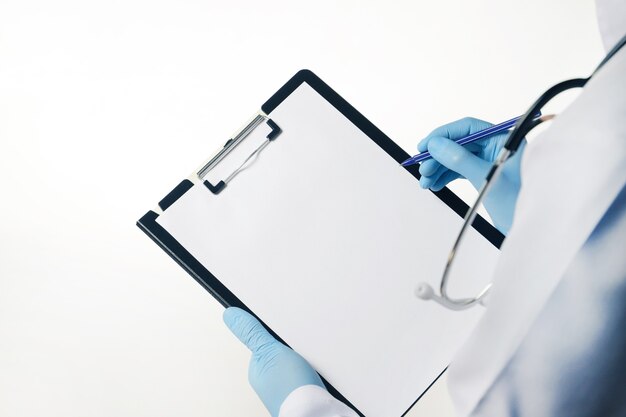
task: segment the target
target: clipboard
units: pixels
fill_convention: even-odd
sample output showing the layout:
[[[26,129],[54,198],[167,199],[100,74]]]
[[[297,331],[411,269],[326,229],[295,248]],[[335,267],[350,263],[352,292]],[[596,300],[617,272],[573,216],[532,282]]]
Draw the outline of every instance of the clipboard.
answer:
[[[210,262],[202,262],[196,250],[195,256],[160,223],[162,217],[176,209],[171,209],[182,199],[191,199],[191,193],[202,194],[201,198],[224,201],[224,194],[240,192],[235,191],[238,181],[243,182],[259,175],[259,171],[253,174],[257,160],[262,161],[264,152],[269,153],[280,146],[284,126],[273,117],[277,109],[299,94],[307,94],[320,102],[324,100],[324,111],[333,112],[359,135],[361,141],[369,139],[370,152],[384,156],[387,166],[398,164],[410,156],[313,73],[302,69],[261,106],[261,111],[257,114],[210,158],[162,199],[156,209],[147,212],[136,224],[143,231],[218,301],[225,307],[236,306],[246,310],[257,316],[274,337],[288,345],[291,340],[283,340],[279,331],[274,331],[271,322],[244,303],[239,294],[223,282],[218,272],[214,271]],[[345,380],[339,384],[344,388],[337,389],[325,373],[320,373],[330,393],[351,407],[361,416],[378,417],[388,412],[361,401],[352,401],[360,395],[344,395],[347,386]],[[437,204],[443,203],[460,222],[469,207],[448,188],[435,193],[419,191],[423,195],[434,195]],[[504,239],[503,235],[482,217],[477,217],[473,225],[477,236],[493,248],[499,248]],[[400,405],[402,412],[396,406],[393,417],[404,415],[446,369],[443,365],[433,376],[427,386],[415,389],[415,393],[404,393],[404,404]],[[419,165],[402,168],[413,183],[418,189]],[[271,184],[257,178],[256,189],[266,187],[270,196],[281,190],[270,190]],[[258,240],[272,246],[272,236],[254,236]],[[311,116],[301,111],[291,117],[310,121]],[[316,183],[316,189],[333,188],[332,182],[328,185]],[[332,295],[335,284],[326,285],[332,287],[322,289]],[[219,225],[220,218],[202,220]],[[254,211],[255,207],[236,208],[245,212]],[[427,315],[449,314],[429,311]],[[295,164],[291,171],[300,175]],[[331,148],[322,151],[328,153],[336,152]],[[205,218],[203,212],[192,215]],[[328,306],[321,305],[320,310],[327,310]],[[353,172],[353,176],[358,182],[358,174]],[[264,169],[271,169],[265,161]],[[413,401],[405,403],[410,396]]]

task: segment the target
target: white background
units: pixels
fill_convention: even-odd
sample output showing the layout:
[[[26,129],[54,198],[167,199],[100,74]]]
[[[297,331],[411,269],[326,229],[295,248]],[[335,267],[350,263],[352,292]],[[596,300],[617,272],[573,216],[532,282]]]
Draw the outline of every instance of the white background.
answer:
[[[69,1],[0,0],[0,359],[0,417],[61,416],[264,416],[265,410],[247,384],[247,353],[221,323],[222,307],[135,227],[133,223],[230,136],[278,87],[300,68],[312,69],[405,149],[413,153],[417,141],[439,124],[469,115],[497,122],[521,113],[542,90],[567,77],[587,75],[603,55],[592,0],[459,1],[321,1],[302,3],[291,1]],[[444,385],[439,383],[409,415],[453,415]]]

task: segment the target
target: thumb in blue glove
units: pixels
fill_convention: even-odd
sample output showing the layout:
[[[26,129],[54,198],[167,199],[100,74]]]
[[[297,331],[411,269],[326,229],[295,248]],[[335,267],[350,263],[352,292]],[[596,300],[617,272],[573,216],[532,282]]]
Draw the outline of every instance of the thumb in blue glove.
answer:
[[[438,191],[445,187],[448,183],[458,178],[467,178],[477,190],[482,186],[488,172],[503,146],[508,136],[507,132],[495,135],[465,146],[458,145],[453,141],[461,138],[492,126],[490,123],[472,118],[465,118],[437,128],[417,145],[420,152],[429,151],[433,158],[422,163],[419,170],[421,175],[420,183],[423,188],[429,188],[434,191]],[[493,185],[484,201],[485,206],[495,225],[501,232],[507,233],[511,225],[518,193],[521,185],[520,174],[520,166],[521,156],[525,146],[525,142],[517,153],[506,163],[500,176]]]
[[[299,387],[307,385],[315,385],[324,388],[321,378],[309,364],[298,354],[272,337],[259,321],[250,314],[239,308],[232,307],[225,310],[223,317],[224,322],[236,337],[249,348],[252,353],[248,375],[250,384],[273,417],[277,417],[282,404],[289,394]]]

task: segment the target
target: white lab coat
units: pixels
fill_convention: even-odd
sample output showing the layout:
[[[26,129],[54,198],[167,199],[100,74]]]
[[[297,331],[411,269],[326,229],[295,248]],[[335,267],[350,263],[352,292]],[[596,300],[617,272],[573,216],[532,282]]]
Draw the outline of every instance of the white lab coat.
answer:
[[[448,382],[451,396],[459,416],[492,414],[485,411],[484,403],[499,403],[486,397],[498,396],[500,391],[497,386],[535,324],[535,320],[541,313],[569,268],[576,268],[576,261],[585,243],[626,183],[626,49],[623,49],[591,80],[577,100],[554,121],[550,129],[527,147],[522,164],[522,184],[513,225],[505,242],[495,274],[488,307],[482,319],[449,368]],[[353,411],[319,387],[304,386],[291,393],[281,407],[280,417],[357,417]],[[598,16],[605,45],[609,49],[623,36],[626,25],[626,4],[621,0],[598,0]],[[491,407],[501,413],[511,407]]]

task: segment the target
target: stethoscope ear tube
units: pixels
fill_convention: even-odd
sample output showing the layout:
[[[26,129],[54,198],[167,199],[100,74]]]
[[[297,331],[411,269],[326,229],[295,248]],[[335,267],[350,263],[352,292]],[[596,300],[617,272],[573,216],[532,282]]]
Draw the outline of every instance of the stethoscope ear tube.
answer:
[[[567,90],[575,88],[583,88],[590,78],[580,78],[567,80],[555,85],[542,94],[528,110],[519,120],[512,131],[503,147],[510,151],[512,156],[519,148],[525,137],[537,124],[534,116],[551,100],[557,95]]]
[[[583,88],[589,80],[626,44],[626,34],[620,40],[604,58],[589,77],[585,78],[570,79],[557,84],[542,94],[528,110],[523,117],[521,117],[511,133],[504,146],[507,149],[513,154],[518,150],[524,138],[531,129],[536,126],[532,117],[536,114],[551,100],[557,95],[567,90],[575,88]]]

